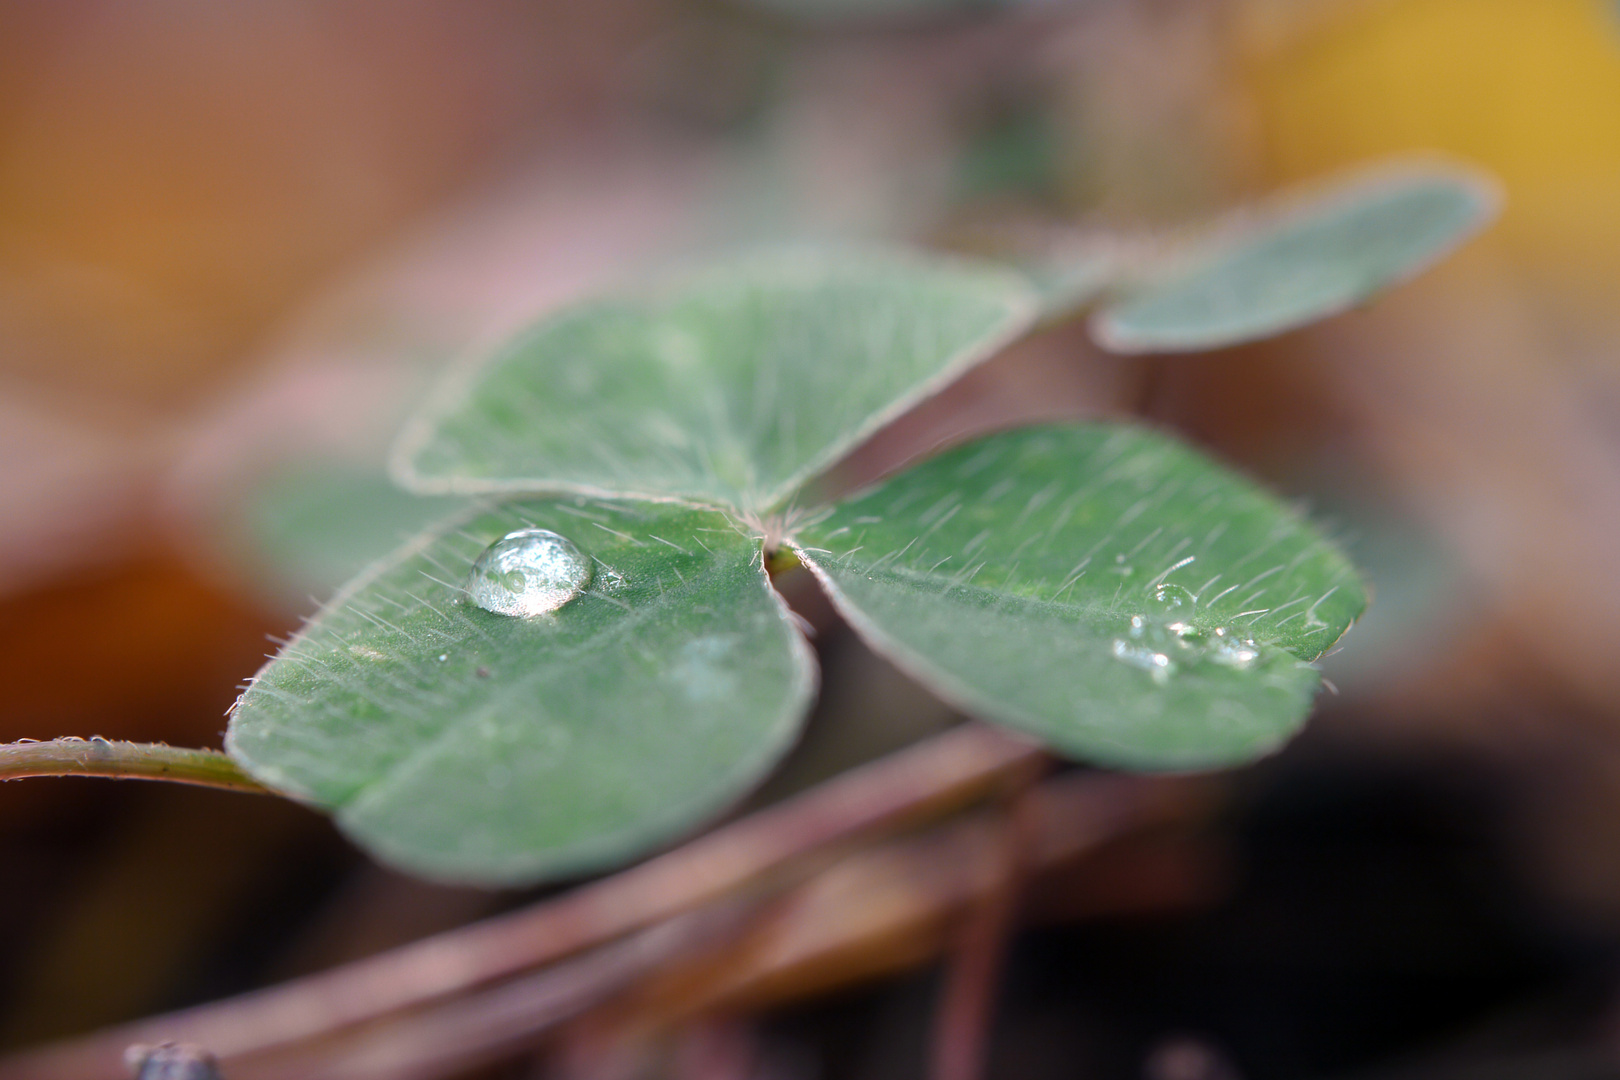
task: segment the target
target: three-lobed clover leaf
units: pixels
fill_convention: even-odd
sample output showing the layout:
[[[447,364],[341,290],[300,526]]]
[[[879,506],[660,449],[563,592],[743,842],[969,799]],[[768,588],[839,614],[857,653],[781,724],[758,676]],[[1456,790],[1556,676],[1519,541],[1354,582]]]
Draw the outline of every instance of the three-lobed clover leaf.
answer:
[[[456,378],[402,435],[395,474],[418,492],[508,496],[433,530],[360,576],[255,677],[233,714],[228,749],[259,779],[332,811],[345,830],[382,858],[422,874],[472,882],[526,882],[603,867],[661,845],[717,813],[766,773],[792,743],[814,687],[813,658],[765,575],[767,536],[793,546],[867,643],[948,699],[1087,761],[1148,770],[1240,764],[1276,747],[1302,724],[1320,680],[1310,665],[1359,615],[1366,596],[1348,561],[1295,513],[1249,482],[1160,433],[1119,424],[1073,424],[1002,433],[959,447],[827,508],[795,506],[810,480],[880,425],[1118,272],[1112,261],[1037,283],[998,266],[865,248],[750,256],[623,298],[583,304],[544,319]],[[1147,347],[1275,331],[1402,275],[1465,230],[1452,189],[1407,189],[1321,205],[1230,244],[1179,276],[1123,283],[1096,325]],[[480,555],[509,532],[538,529],[547,559],[575,549],[591,566],[530,617],[482,609],[467,588]],[[1337,282],[1278,304],[1277,268],[1345,258],[1355,266]],[[525,587],[506,563],[485,561],[479,586]],[[1422,243],[1393,244],[1384,232],[1394,221]]]

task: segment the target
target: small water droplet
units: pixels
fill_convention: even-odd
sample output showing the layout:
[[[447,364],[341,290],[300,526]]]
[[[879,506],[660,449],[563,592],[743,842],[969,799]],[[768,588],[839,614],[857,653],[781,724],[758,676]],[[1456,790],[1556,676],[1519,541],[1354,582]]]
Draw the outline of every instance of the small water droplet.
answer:
[[[497,614],[524,617],[553,612],[577,596],[591,582],[591,564],[570,540],[554,532],[536,527],[512,531],[490,545],[473,564],[466,587],[469,598],[481,608]]]
[[[1153,599],[1167,611],[1189,611],[1196,606],[1196,597],[1187,589],[1179,585],[1167,584],[1158,585],[1153,592]]]
[[[1116,639],[1113,643],[1113,656],[1122,662],[1149,672],[1155,683],[1162,685],[1167,683],[1176,670],[1176,663],[1165,653],[1121,639]]]
[[[1207,655],[1211,661],[1230,667],[1245,669],[1251,666],[1260,656],[1260,648],[1252,638],[1233,636],[1225,627],[1215,630],[1215,636]]]
[[[1188,652],[1201,653],[1210,637],[1204,630],[1188,622],[1177,621],[1167,624],[1166,628],[1176,645],[1181,649]]]
[[[622,591],[627,583],[623,574],[598,560],[599,567],[596,573],[597,586],[602,592],[615,593]]]

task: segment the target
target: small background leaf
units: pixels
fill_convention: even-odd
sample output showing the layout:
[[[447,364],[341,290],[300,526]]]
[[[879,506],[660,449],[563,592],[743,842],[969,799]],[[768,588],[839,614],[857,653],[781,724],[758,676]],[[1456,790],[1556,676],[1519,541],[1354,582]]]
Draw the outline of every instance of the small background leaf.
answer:
[[[843,613],[878,649],[946,697],[987,717],[1027,730],[1070,754],[1114,765],[1154,769],[1216,766],[1246,761],[1276,746],[1302,723],[1319,681],[1307,663],[1338,639],[1366,602],[1352,566],[1296,515],[1246,481],[1165,435],[1118,425],[1030,428],[996,435],[947,452],[836,508],[800,534],[801,557],[824,579]]]
[[[466,499],[415,496],[393,485],[379,468],[368,469],[347,462],[327,460],[287,464],[245,492],[228,525],[239,562],[251,565],[259,582],[275,599],[304,601],[308,596],[328,597],[372,562],[389,554],[429,525],[467,510]]]
[[[582,305],[545,319],[506,344],[407,429],[396,452],[396,471],[407,485],[421,491],[567,490],[716,499],[748,511],[771,508],[893,416],[991,354],[1029,326],[1036,306],[1032,288],[1015,273],[984,265],[884,251],[796,249],[736,260],[641,296]]]
[[[609,865],[666,841],[734,800],[775,762],[791,743],[814,686],[813,658],[763,574],[759,545],[719,513],[671,504],[592,501],[576,498],[527,501],[480,512],[456,528],[407,550],[339,597],[256,676],[233,715],[227,747],[256,777],[284,791],[332,809],[343,829],[385,860],[426,876],[486,883],[530,881]],[[550,615],[521,619],[492,614],[468,603],[460,586],[474,559],[493,539],[530,524],[568,536],[596,565],[587,591]]]
[[[1493,185],[1474,173],[1431,167],[1368,175],[1307,199],[1293,198],[1238,219],[1217,236],[1158,275],[1151,276],[1093,317],[1093,334],[1101,345],[1116,352],[1189,351],[1212,349],[1273,335],[1339,312],[1423,270],[1486,224],[1494,215],[1498,201]]]

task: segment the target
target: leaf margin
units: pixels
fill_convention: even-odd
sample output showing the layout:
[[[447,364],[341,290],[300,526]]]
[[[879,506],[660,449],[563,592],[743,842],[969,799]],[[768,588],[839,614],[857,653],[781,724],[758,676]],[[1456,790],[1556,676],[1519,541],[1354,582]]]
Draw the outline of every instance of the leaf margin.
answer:
[[[840,242],[754,246],[672,272],[644,274],[615,290],[529,313],[487,334],[453,361],[402,426],[389,451],[386,470],[393,482],[407,491],[426,496],[503,497],[559,495],[681,503],[728,511],[736,516],[765,516],[785,510],[801,492],[847,457],[876,432],[944,390],[1039,327],[1045,309],[1041,289],[1024,271],[1003,262],[935,251],[908,244]],[[463,406],[506,342],[554,320],[603,302],[666,302],[711,277],[785,259],[801,264],[847,258],[913,267],[928,271],[951,270],[999,278],[1007,289],[1004,325],[958,352],[931,376],[913,385],[821,451],[760,499],[759,507],[736,506],[711,494],[617,489],[570,481],[513,478],[487,479],[424,475],[416,469],[415,458],[433,442],[439,422]]]

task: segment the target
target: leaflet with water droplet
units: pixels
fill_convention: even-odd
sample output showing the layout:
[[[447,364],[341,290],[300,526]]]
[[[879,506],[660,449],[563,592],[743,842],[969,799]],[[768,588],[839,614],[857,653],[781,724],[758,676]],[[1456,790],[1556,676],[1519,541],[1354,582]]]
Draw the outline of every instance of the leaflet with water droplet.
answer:
[[[591,563],[569,539],[548,529],[528,527],[511,531],[485,549],[472,566],[465,589],[471,601],[487,611],[508,616],[531,617],[553,612],[576,597],[592,581]]]

